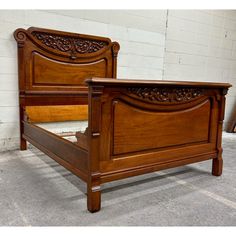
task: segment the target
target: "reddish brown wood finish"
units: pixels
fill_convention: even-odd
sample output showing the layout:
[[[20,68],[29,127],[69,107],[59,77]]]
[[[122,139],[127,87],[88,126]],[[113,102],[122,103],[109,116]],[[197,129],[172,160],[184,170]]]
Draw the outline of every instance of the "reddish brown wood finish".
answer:
[[[136,80],[119,80],[99,78],[94,78],[86,80],[88,87],[83,82],[86,77],[95,75],[116,78],[116,59],[119,48],[118,43],[112,43],[109,39],[34,28],[26,30],[18,29],[15,33],[15,37],[18,43],[19,63],[21,140],[21,150],[26,149],[26,140],[30,142],[69,170],[84,180],[87,184],[87,207],[90,212],[95,212],[101,209],[101,184],[107,182],[159,170],[206,160],[213,159],[212,174],[218,176],[222,174],[222,149],[221,145],[222,127],[224,116],[225,96],[230,85],[225,83],[209,83]],[[24,111],[26,106],[71,105],[76,105],[88,103],[88,129],[85,134],[77,133],[78,143],[72,143],[34,125],[30,124]],[[82,46],[85,40],[92,47]],[[77,39],[82,39],[79,44]]]

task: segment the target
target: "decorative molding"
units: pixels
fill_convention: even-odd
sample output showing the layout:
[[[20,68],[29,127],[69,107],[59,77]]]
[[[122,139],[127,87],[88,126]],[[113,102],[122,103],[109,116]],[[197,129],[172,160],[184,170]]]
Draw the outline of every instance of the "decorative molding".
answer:
[[[70,53],[70,55],[72,59],[76,59],[76,53],[81,54],[94,53],[98,51],[108,45],[108,43],[107,42],[89,39],[85,39],[71,36],[66,36],[43,32],[34,31],[33,30],[32,35],[43,44],[48,47],[58,51]]]
[[[203,89],[195,88],[165,88],[139,87],[131,87],[133,88],[128,88],[128,92],[131,96],[138,97],[138,98],[153,102],[182,102],[189,101],[203,95]]]
[[[103,92],[104,86],[92,86],[91,89],[91,93],[93,97],[99,96],[103,94]]]

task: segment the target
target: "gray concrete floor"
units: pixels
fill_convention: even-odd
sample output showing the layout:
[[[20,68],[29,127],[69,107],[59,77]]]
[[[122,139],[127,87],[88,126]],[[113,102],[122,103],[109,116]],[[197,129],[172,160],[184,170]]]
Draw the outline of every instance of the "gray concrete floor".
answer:
[[[69,172],[35,148],[24,151],[15,151],[0,153],[0,226],[83,226],[89,225],[94,226],[124,226],[128,225],[139,226],[236,226],[236,135],[224,134],[223,142],[224,152],[224,169],[222,177],[215,177],[211,175],[211,161],[204,162],[186,166],[153,173],[110,183],[103,186],[102,197],[102,208],[100,212],[91,215],[86,209],[85,184]]]

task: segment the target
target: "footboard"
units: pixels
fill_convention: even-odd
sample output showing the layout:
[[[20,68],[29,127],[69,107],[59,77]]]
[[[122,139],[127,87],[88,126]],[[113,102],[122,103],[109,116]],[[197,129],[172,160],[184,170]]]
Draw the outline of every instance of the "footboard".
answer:
[[[87,81],[90,88],[90,137],[91,151],[98,161],[97,166],[101,178],[101,182],[105,182],[131,176],[158,170],[210,159],[214,159],[218,160],[213,169],[213,174],[220,175],[222,167],[222,160],[221,155],[222,151],[221,144],[222,123],[224,118],[224,109],[225,97],[229,84],[205,83],[183,82],[153,81],[138,81],[122,80],[112,81],[106,78],[102,81],[95,78]]]

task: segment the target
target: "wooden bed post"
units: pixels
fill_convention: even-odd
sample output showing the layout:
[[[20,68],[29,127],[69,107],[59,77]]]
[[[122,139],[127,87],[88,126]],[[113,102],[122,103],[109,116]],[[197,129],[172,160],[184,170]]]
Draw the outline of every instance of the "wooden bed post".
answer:
[[[212,160],[212,175],[217,176],[221,176],[223,167],[223,162],[222,155],[223,151],[222,146],[222,129],[224,117],[225,105],[225,96],[227,93],[228,89],[223,89],[221,93],[221,95],[217,95],[217,100],[219,103],[219,114],[217,139],[217,146],[218,156]]]
[[[223,165],[222,152],[223,151],[221,147],[221,150],[219,150],[218,157],[213,159],[212,162],[212,175],[217,176],[221,176],[223,168]]]
[[[19,108],[20,112],[19,110],[20,116],[20,150],[27,150],[27,142],[23,137],[24,131],[24,127],[23,123],[25,116],[25,107],[20,104]]]
[[[26,32],[25,30],[20,28],[21,29],[17,29],[14,33],[14,36],[17,42],[18,50],[18,70],[19,90],[19,106],[20,126],[20,150],[26,150],[27,148],[27,143],[25,139],[23,137],[24,132],[24,128],[23,121],[25,117],[25,99],[21,98],[21,95],[24,94],[25,88],[26,88],[25,71],[25,63],[26,63],[24,59],[24,49],[27,38]]]
[[[101,98],[103,86],[95,86],[93,87],[89,87],[89,110],[88,133],[88,146],[89,144],[88,153],[88,170],[87,193],[87,207],[90,212],[95,212],[100,210],[101,206],[101,192],[100,187],[101,181],[100,177],[101,177],[99,162],[100,164],[100,139],[101,117]]]

